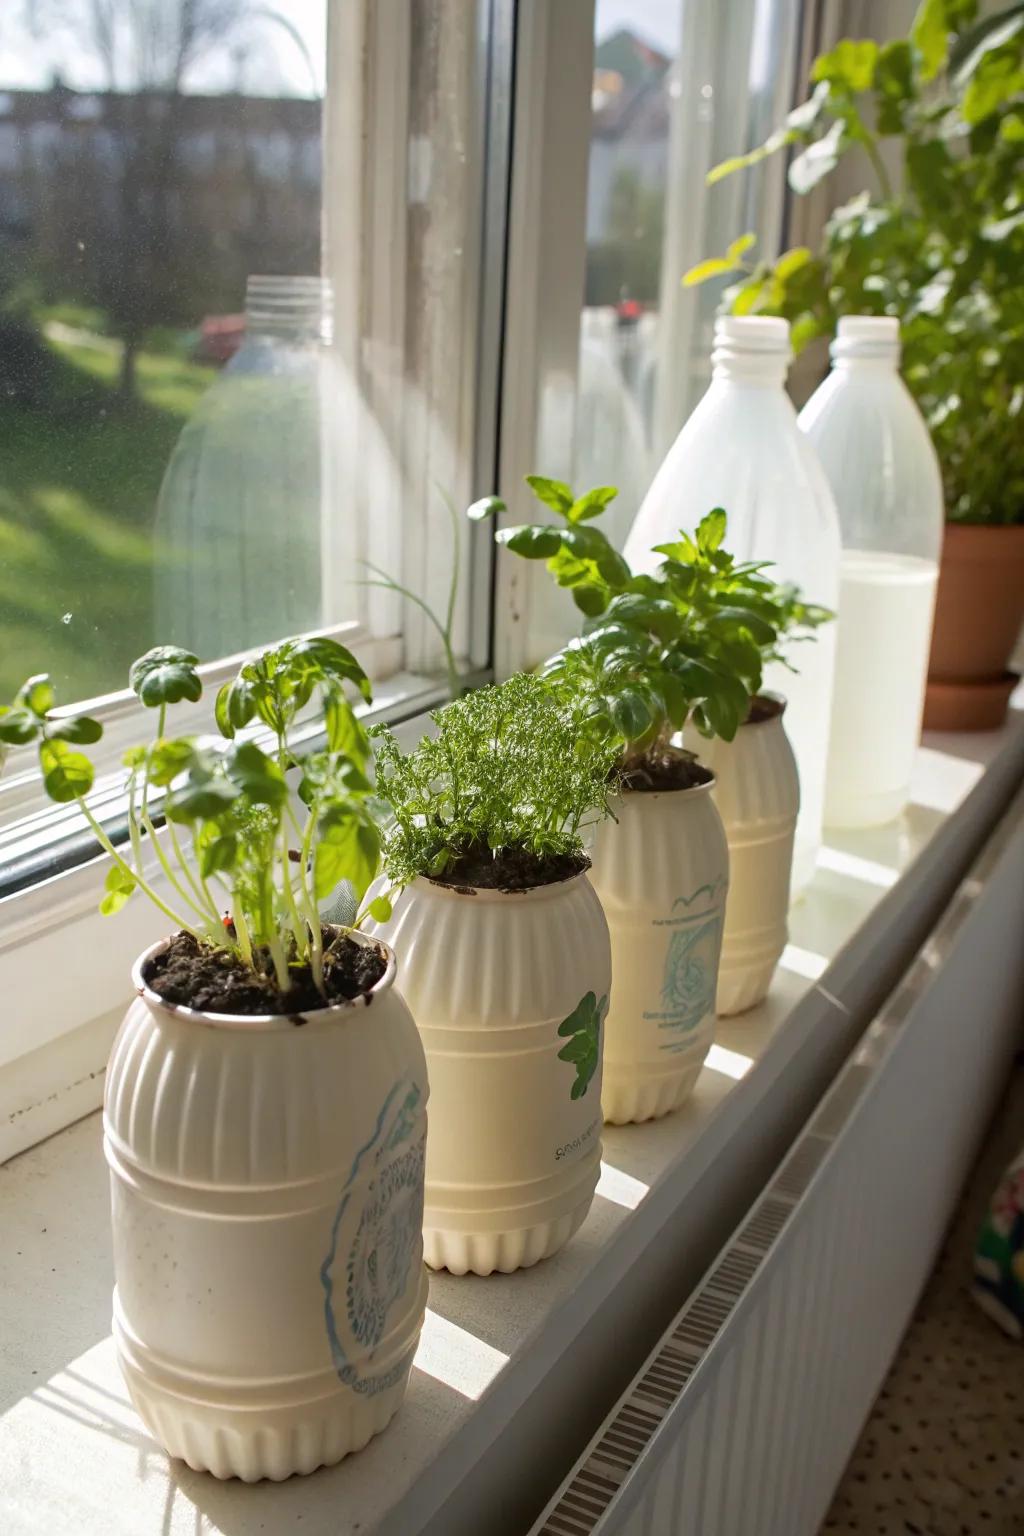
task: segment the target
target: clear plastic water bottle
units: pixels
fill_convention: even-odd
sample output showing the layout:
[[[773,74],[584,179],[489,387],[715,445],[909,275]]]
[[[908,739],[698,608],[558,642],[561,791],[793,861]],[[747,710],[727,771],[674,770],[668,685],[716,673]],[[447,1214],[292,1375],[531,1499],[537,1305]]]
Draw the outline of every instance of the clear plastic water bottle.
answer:
[[[807,438],[798,430],[796,413],[783,387],[790,355],[788,322],[775,317],[727,317],[716,320],[712,381],[661,466],[635,520],[623,553],[635,571],[653,571],[662,557],[652,553],[653,546],[670,541],[683,529],[691,531],[710,508],[721,505],[728,514],[727,548],[739,558],[774,562],[774,578],[799,585],[808,601],[834,609],[838,608],[840,540],[838,516],[828,483]],[[795,672],[780,663],[766,668],[765,687],[787,696],[786,726],[797,758],[801,784],[801,810],[797,828],[793,875],[793,891],[803,889],[812,877],[821,836],[825,775],[835,650],[835,624],[820,627],[815,640],[793,645],[788,658]]]
[[[923,418],[899,374],[899,323],[894,317],[854,316],[841,318],[832,348],[833,368],[798,418],[829,478],[839,510],[842,538],[840,622],[826,790],[825,823],[845,828],[880,824],[896,818],[909,800],[912,769],[920,733],[944,516],[940,466]]]
[[[162,640],[188,645],[204,659],[213,659],[326,622],[321,591],[322,535],[337,494],[333,418],[338,409],[342,386],[341,367],[331,351],[332,304],[329,285],[318,277],[250,277],[247,284],[245,339],[184,428],[167,466],[158,501],[155,525],[155,634]]]

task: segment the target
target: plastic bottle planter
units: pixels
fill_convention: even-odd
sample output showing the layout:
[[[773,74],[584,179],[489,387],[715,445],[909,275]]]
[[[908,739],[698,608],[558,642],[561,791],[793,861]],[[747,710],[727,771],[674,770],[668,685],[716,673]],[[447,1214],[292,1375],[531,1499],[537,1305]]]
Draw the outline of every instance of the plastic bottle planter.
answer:
[[[608,928],[586,874],[562,882],[511,894],[489,889],[458,889],[419,878],[401,894],[390,922],[377,931],[394,946],[402,969],[403,987],[423,1039],[430,1074],[432,1105],[426,1169],[425,1258],[431,1268],[485,1275],[529,1266],[557,1252],[581,1225],[591,1205],[599,1173],[601,1141],[601,1040],[611,978]]]
[[[711,780],[703,786],[664,792],[629,792],[612,806],[617,820],[601,824],[593,857],[592,879],[607,916],[611,938],[614,985],[605,1035],[603,1107],[605,1119],[617,1125],[659,1117],[679,1107],[691,1093],[713,1039],[715,1023],[715,996],[728,876],[728,854],[722,822],[711,796]]]
[[[114,1334],[122,1371],[141,1418],[170,1454],[219,1477],[280,1478],[336,1462],[384,1429],[402,1402],[428,1295],[421,1237],[427,1086],[425,1057],[410,1013],[394,987],[395,959],[389,952],[386,973],[367,996],[297,1018],[209,1015],[167,1004],[143,984],[141,957],[132,975],[138,993],[115,1041],[105,1083],[105,1150],[111,1173],[115,1275]]]
[[[785,702],[777,696],[761,696],[754,718],[741,727],[732,743],[687,736],[687,745],[700,752],[701,759],[716,775],[713,796],[724,825],[728,845],[730,870],[717,994],[717,1013],[723,1016],[739,1014],[764,999],[786,942],[791,870],[800,794],[796,760],[782,722]]]

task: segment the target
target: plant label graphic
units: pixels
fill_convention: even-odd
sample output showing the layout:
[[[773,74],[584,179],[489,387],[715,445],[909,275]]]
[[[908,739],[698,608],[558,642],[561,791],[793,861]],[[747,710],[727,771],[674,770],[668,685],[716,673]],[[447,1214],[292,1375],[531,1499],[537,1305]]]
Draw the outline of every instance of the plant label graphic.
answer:
[[[576,1077],[571,1089],[571,1099],[576,1100],[585,1095],[601,1059],[601,1026],[608,1007],[608,995],[598,1000],[593,991],[586,993],[571,1014],[559,1025],[558,1036],[570,1036],[567,1044],[558,1051],[558,1059],[575,1064]]]
[[[722,908],[727,882],[722,878],[700,887],[689,896],[675,899],[670,917],[657,921],[656,928],[669,930],[660,980],[658,1006],[644,1013],[644,1017],[667,1033],[658,1049],[673,1052],[689,1049],[689,1037],[707,1015],[714,1011],[722,933]],[[652,987],[658,983],[656,975],[651,977]]]
[[[330,1248],[319,1273],[325,1294],[325,1316],[332,1357],[339,1378],[360,1395],[376,1395],[398,1381],[410,1362],[407,1356],[374,1373],[374,1352],[388,1335],[392,1309],[408,1294],[412,1269],[418,1270],[423,1220],[424,1163],[426,1131],[419,1087],[407,1081],[394,1085],[381,1110],[372,1136],[356,1156],[332,1225]]]
[[[666,955],[662,993],[662,1000],[666,1013],[672,1016],[676,1029],[683,1031],[693,1030],[714,1006],[720,938],[720,920],[716,914],[698,926],[672,934]]]

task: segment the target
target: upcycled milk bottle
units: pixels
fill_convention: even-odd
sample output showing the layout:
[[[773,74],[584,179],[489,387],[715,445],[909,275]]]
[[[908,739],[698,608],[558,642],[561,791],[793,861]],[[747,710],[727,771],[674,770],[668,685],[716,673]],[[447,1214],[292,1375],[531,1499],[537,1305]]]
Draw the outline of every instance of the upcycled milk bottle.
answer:
[[[841,318],[832,348],[833,370],[801,412],[799,423],[814,447],[831,484],[839,511],[842,538],[840,620],[826,788],[825,823],[841,827],[868,826],[894,820],[906,805],[921,722],[944,518],[941,474],[937,457],[921,413],[899,374],[899,323],[891,317],[853,316]]]
[[[681,529],[691,532],[709,509],[722,505],[728,516],[727,548],[738,558],[774,562],[773,578],[798,585],[809,602],[838,609],[840,542],[838,515],[828,482],[805,435],[798,430],[796,413],[783,387],[790,355],[788,322],[775,317],[728,317],[715,321],[712,382],[665,458],[641,507],[623,550],[635,572],[655,571],[661,559],[652,548],[675,538]],[[801,785],[801,805],[796,835],[792,888],[798,893],[812,877],[821,836],[825,773],[835,653],[835,624],[825,624],[813,640],[793,645],[787,659],[795,670],[777,662],[765,669],[764,687],[787,697],[786,727],[796,755]]]

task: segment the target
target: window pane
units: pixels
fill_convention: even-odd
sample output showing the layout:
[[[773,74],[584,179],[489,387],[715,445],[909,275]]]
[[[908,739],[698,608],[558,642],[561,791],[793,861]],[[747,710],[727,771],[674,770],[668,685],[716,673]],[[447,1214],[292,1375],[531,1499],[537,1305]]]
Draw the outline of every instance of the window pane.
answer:
[[[580,486],[611,482],[621,489],[606,526],[610,536],[623,540],[654,473],[710,375],[711,322],[724,283],[684,291],[681,276],[696,260],[719,252],[744,229],[758,232],[760,250],[772,249],[784,200],[777,165],[706,188],[705,173],[719,160],[760,142],[788,108],[800,7],[796,0],[742,0],[716,7],[691,0],[596,0],[592,131],[588,181],[585,296],[581,325],[575,477]]]
[[[326,52],[326,1],[153,0],[19,0],[4,9],[0,81],[0,699],[29,671],[50,670],[65,701],[125,687],[128,662],[156,640],[189,644],[207,659],[344,616],[325,612],[321,594],[321,524],[331,470],[327,420],[336,384],[329,352],[330,298],[320,281],[321,124]],[[345,602],[358,608],[357,589],[347,587]]]

